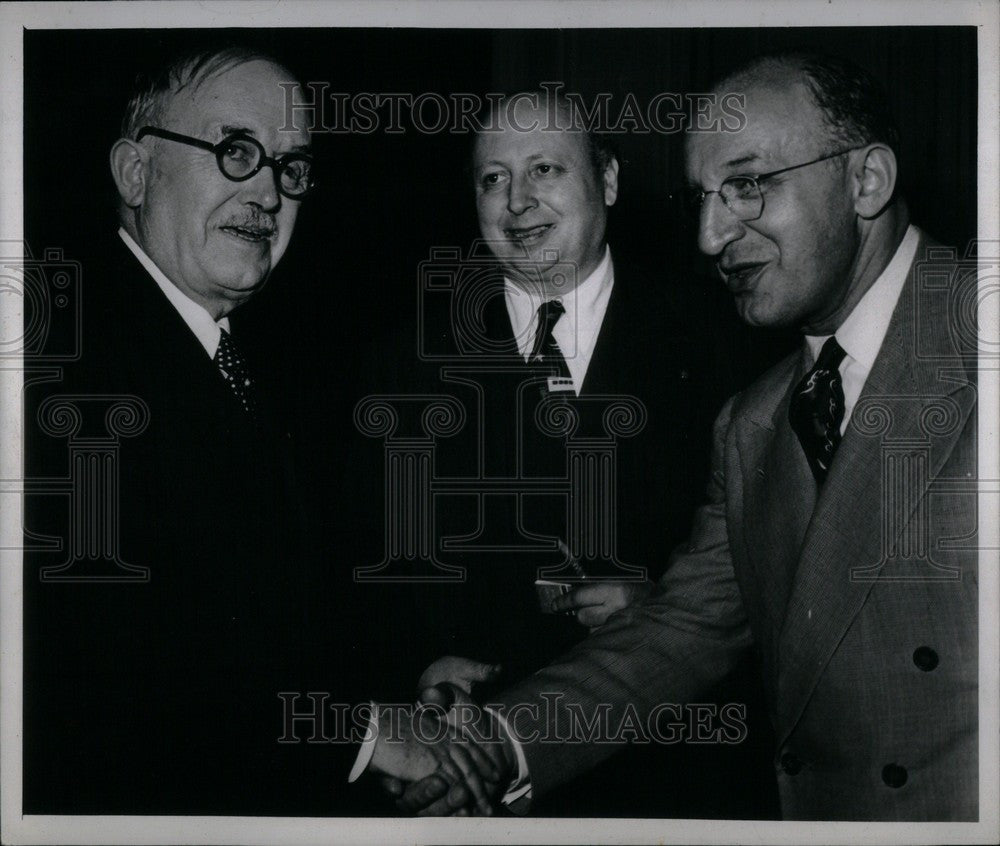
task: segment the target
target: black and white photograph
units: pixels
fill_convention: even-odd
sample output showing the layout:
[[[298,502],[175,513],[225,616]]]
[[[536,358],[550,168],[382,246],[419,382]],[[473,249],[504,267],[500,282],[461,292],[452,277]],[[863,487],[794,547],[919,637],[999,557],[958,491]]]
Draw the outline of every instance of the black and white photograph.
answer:
[[[1000,418],[1000,5],[974,2],[505,2],[0,3],[0,246],[0,662],[3,843],[990,843],[999,840]]]

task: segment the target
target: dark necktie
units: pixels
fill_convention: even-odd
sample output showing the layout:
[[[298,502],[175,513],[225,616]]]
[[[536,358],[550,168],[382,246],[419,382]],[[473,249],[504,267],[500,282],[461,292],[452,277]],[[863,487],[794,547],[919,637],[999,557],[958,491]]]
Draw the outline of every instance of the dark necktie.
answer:
[[[841,440],[840,430],[845,410],[845,404],[841,376],[838,368],[846,354],[834,337],[830,337],[825,343],[814,366],[797,385],[791,400],[789,411],[790,423],[801,444],[810,467],[818,484],[822,484],[828,472],[835,452]]]
[[[562,352],[553,335],[553,330],[555,325],[566,310],[559,300],[551,300],[543,303],[539,308],[537,314],[538,319],[536,333],[532,350],[528,358],[528,363],[537,366],[541,366],[550,371],[550,375],[564,379],[571,379],[571,375]]]
[[[246,360],[229,334],[224,329],[220,329],[220,340],[215,354],[214,361],[220,372],[234,394],[250,417],[255,415],[256,409],[254,386]]]

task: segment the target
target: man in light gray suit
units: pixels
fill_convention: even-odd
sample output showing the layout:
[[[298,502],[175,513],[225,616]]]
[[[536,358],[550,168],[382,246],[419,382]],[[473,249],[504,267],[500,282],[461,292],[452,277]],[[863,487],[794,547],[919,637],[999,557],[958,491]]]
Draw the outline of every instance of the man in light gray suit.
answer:
[[[815,55],[786,54],[753,61],[716,88],[746,94],[746,125],[739,133],[692,133],[687,142],[687,174],[699,216],[699,248],[714,259],[743,319],[752,326],[797,326],[804,336],[803,347],[728,402],[717,420],[708,500],[697,515],[690,541],[676,552],[655,596],[619,612],[582,644],[512,689],[491,710],[505,729],[498,743],[481,742],[501,771],[496,789],[508,802],[541,794],[612,755],[623,725],[643,725],[652,735],[663,706],[697,703],[749,647],[757,649],[777,744],[774,757],[783,818],[827,820],[974,820],[978,818],[977,605],[976,511],[968,483],[976,474],[975,323],[954,306],[966,301],[925,235],[909,223],[907,206],[897,189],[897,134],[872,79],[844,61]],[[432,778],[408,788],[403,805],[443,812],[461,801],[462,785],[444,797]],[[582,739],[566,733],[604,710],[607,737]]]

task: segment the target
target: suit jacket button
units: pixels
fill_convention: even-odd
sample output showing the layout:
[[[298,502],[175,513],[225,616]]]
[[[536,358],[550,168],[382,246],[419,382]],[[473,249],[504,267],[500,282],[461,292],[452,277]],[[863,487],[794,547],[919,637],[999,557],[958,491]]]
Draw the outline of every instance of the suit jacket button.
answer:
[[[782,770],[789,775],[795,775],[801,771],[802,767],[802,762],[795,754],[786,752],[781,756],[780,763]]]
[[[900,788],[906,783],[908,776],[906,769],[898,764],[893,763],[885,766],[882,771],[882,780],[888,786],[894,788]]]
[[[925,646],[921,646],[914,651],[913,656],[913,662],[921,671],[928,672],[933,670],[938,666],[939,658],[935,651],[929,647]]]

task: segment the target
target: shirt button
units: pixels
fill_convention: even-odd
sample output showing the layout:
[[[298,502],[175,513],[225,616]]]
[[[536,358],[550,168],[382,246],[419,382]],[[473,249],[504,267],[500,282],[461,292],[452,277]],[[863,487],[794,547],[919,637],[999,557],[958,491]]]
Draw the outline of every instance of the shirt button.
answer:
[[[882,771],[882,779],[885,784],[892,788],[900,788],[906,783],[908,776],[906,769],[898,764],[893,763],[885,766]]]
[[[792,753],[785,753],[781,756],[780,763],[781,767],[784,772],[789,775],[795,775],[801,771],[802,767],[802,762],[797,756]]]
[[[938,666],[939,658],[937,654],[932,648],[925,646],[921,646],[914,651],[912,658],[915,665],[921,670],[925,672],[929,672],[933,670]]]

